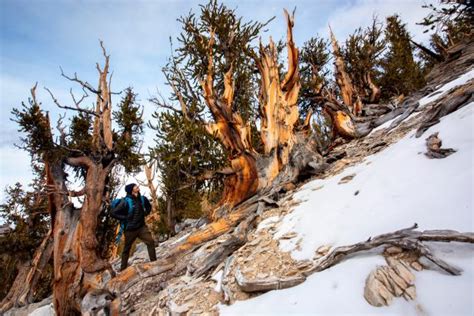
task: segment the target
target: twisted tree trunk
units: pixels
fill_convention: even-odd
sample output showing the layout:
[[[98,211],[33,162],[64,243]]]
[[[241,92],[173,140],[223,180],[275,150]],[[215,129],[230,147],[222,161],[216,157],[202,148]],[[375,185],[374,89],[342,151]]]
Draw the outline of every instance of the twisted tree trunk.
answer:
[[[82,84],[86,88],[97,93],[97,100],[93,133],[93,153],[89,156],[83,153],[74,152],[62,161],[52,160],[45,157],[47,168],[48,183],[53,189],[49,198],[51,210],[54,244],[54,268],[53,301],[57,315],[72,315],[81,313],[81,303],[85,293],[102,288],[102,283],[113,274],[109,263],[98,255],[98,242],[96,237],[97,221],[103,205],[106,194],[105,190],[109,174],[114,163],[112,147],[110,88],[107,82],[109,59],[103,48],[104,56],[106,60],[103,71],[97,64],[97,69],[99,73],[99,89],[94,90],[76,78],[70,79]],[[79,194],[84,196],[84,201],[81,209],[75,209],[73,205],[68,198],[69,192],[66,185],[66,175],[64,171],[64,164],[81,168],[86,171],[85,185]]]

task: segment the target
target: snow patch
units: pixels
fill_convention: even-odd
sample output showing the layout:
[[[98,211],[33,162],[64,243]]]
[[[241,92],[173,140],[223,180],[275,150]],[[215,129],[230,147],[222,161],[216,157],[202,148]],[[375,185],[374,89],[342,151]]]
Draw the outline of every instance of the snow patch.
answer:
[[[276,240],[290,232],[296,232],[299,237],[280,241],[280,249],[291,250],[292,257],[298,260],[312,259],[319,246],[328,245],[335,247],[364,241],[369,237],[409,227],[417,222],[421,230],[434,229],[454,229],[462,232],[474,231],[473,207],[474,151],[474,102],[441,119],[440,123],[428,129],[422,137],[415,138],[414,131],[383,151],[369,157],[364,162],[346,169],[340,174],[331,178],[308,182],[293,197],[302,202],[282,219],[274,236]],[[353,257],[326,270],[312,275],[301,285],[288,289],[270,292],[246,301],[240,301],[230,306],[219,306],[222,315],[275,314],[350,315],[474,315],[474,245],[430,243],[436,254],[449,263],[464,270],[461,276],[450,276],[437,270],[426,270],[415,272],[417,299],[408,302],[401,298],[395,299],[390,306],[377,308],[368,304],[363,297],[365,279],[376,266],[386,264],[384,258],[373,251]],[[445,148],[453,148],[458,151],[445,159],[429,159],[423,154],[426,150],[425,138],[437,131]],[[354,174],[354,178],[347,183],[339,184],[341,178]],[[451,86],[474,75],[472,70],[461,80],[450,82]],[[440,89],[451,89],[448,84]],[[295,247],[297,239],[300,247]]]
[[[223,271],[222,269],[217,272],[217,273],[212,276],[212,280],[216,281],[217,283],[214,289],[217,292],[221,292],[222,283],[222,279]]]

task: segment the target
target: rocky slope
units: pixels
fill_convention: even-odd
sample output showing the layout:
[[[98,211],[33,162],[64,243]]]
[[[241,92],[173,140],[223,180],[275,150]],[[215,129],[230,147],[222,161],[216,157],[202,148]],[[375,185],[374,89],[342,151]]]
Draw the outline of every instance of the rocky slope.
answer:
[[[407,241],[417,242],[412,235],[429,229],[428,236],[440,234],[451,240],[460,241],[452,231],[432,232],[438,228],[474,232],[472,191],[474,139],[473,123],[474,113],[473,93],[474,89],[474,44],[454,47],[451,60],[433,70],[428,86],[399,104],[400,115],[371,132],[368,136],[338,146],[325,158],[329,166],[324,173],[298,186],[289,186],[265,202],[266,210],[258,212],[245,243],[230,255],[226,260],[199,277],[195,276],[203,263],[201,258],[228,244],[229,233],[203,245],[192,254],[193,262],[184,273],[162,283],[159,276],[145,277],[122,294],[122,312],[133,315],[191,314],[304,313],[391,313],[414,314],[473,313],[472,294],[473,271],[468,266],[474,262],[474,247],[457,242],[443,246],[433,242],[419,243],[434,251],[430,254],[415,247],[408,251]],[[190,222],[180,233],[157,247],[158,258],[172,249],[191,233],[203,225],[203,221]],[[130,262],[135,265],[147,261],[146,248],[139,245]],[[450,292],[437,300],[434,288],[447,288]],[[460,273],[462,277],[446,276],[450,268]],[[52,313],[47,300],[40,313]],[[438,131],[437,139],[432,137],[426,144],[425,138]],[[467,233],[463,237],[472,243],[473,233]],[[344,259],[329,269],[328,262]],[[364,248],[362,252],[354,251],[353,245]],[[443,149],[453,148],[448,158]],[[10,311],[17,314],[25,313],[26,309]],[[410,226],[416,222],[422,231]],[[403,229],[394,235],[382,235]],[[381,239],[389,242],[377,244]],[[113,264],[118,269],[118,259]],[[342,307],[350,305],[351,311]]]

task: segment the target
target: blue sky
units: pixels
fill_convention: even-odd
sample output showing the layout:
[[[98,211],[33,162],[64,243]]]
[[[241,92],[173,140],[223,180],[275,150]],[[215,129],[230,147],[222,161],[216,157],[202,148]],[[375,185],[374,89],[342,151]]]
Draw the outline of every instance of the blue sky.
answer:
[[[145,108],[145,120],[150,119],[154,108],[147,100],[156,94],[157,88],[165,97],[168,93],[161,70],[170,54],[169,37],[176,38],[180,31],[180,26],[176,19],[192,10],[196,12],[199,4],[205,1],[163,0],[148,1],[104,0],[1,0],[0,5],[0,138],[0,201],[3,200],[5,186],[16,182],[27,183],[31,176],[29,168],[30,164],[28,155],[12,145],[20,140],[16,124],[10,121],[12,107],[21,107],[21,102],[27,100],[30,88],[38,81],[38,99],[43,105],[43,109],[50,112],[53,122],[64,112],[56,107],[43,87],[48,87],[64,105],[70,104],[69,88],[73,88],[79,96],[80,90],[70,82],[61,77],[59,67],[67,74],[77,73],[80,78],[95,85],[97,81],[96,62],[103,62],[98,39],[103,40],[111,59],[111,68],[113,72],[112,89],[118,92],[131,85],[139,95],[140,102]],[[228,7],[237,8],[237,12],[246,19],[264,21],[276,15],[276,19],[268,26],[269,31],[261,38],[266,42],[269,35],[280,39],[286,34],[282,10],[297,7],[294,32],[297,47],[316,33],[327,37],[327,25],[331,25],[340,42],[357,27],[369,24],[374,13],[383,18],[394,13],[399,13],[417,41],[426,41],[427,35],[422,33],[422,28],[416,25],[428,12],[420,6],[427,1],[403,0],[352,0],[348,1],[288,0],[243,0],[239,1],[223,1]],[[144,140],[150,145],[153,135],[148,131]],[[120,99],[115,96],[114,104]]]

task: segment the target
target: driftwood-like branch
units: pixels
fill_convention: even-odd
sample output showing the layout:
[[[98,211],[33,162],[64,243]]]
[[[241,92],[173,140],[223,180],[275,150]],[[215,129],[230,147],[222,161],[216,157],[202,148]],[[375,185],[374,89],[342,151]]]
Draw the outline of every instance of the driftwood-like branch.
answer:
[[[226,241],[221,244],[204,259],[199,261],[200,267],[194,270],[193,274],[196,278],[204,274],[213,268],[217,266],[223,261],[231,254],[241,246],[247,241],[247,232],[252,226],[258,214],[258,210],[250,214],[234,229],[234,231]],[[259,205],[264,203],[258,203]]]
[[[36,82],[34,86],[30,89],[30,91],[32,98],[33,104],[39,105],[38,101],[37,103],[36,94],[36,90],[38,82]]]
[[[341,91],[342,98],[345,105],[352,114],[358,114],[354,112],[354,87],[351,80],[349,75],[346,71],[345,65],[339,45],[332,30],[330,26],[329,27],[330,38],[333,50],[335,70],[335,78],[338,85]]]
[[[181,93],[176,86],[169,76],[166,73],[165,76],[168,83],[171,87],[176,96],[177,97],[181,107],[181,112],[184,117],[189,120],[189,114],[188,116],[187,106]]]
[[[77,108],[79,108],[80,104],[84,101],[83,100],[89,96],[83,86],[82,89],[84,92],[84,93],[81,98],[77,101],[75,96],[72,90],[72,87],[70,90],[70,94],[73,101]]]
[[[246,238],[240,238],[240,236],[232,235],[229,238],[217,247],[209,254],[208,254],[204,260],[199,260],[200,266],[197,268],[194,267],[192,263],[188,266],[188,270],[191,271],[194,277],[197,278],[208,272],[210,270],[220,264],[226,258],[246,242]]]
[[[415,251],[432,262],[443,270],[452,275],[460,275],[462,271],[457,268],[452,266],[443,260],[435,256],[429,247],[421,242],[423,241],[440,242],[457,242],[474,243],[474,232],[461,233],[453,230],[441,230],[413,231],[419,226],[415,223],[412,227],[385,234],[379,235],[373,238],[371,236],[368,240],[351,245],[337,247],[331,251],[325,256],[317,260],[301,275],[283,278],[277,278],[257,279],[249,280],[245,278],[241,271],[238,268],[235,273],[235,279],[242,291],[250,293],[282,289],[292,287],[300,284],[305,281],[307,276],[327,269],[341,262],[350,255],[373,249],[384,245],[393,246],[397,246],[403,249]]]
[[[448,230],[431,230],[420,232],[414,230],[419,226],[415,223],[412,227],[385,234],[379,235],[366,241],[347,246],[341,246],[334,249],[325,256],[317,260],[314,265],[307,273],[307,275],[322,271],[335,265],[351,254],[376,248],[383,245],[395,245],[407,249],[420,251],[421,254],[447,272],[454,275],[458,275],[458,270],[433,255],[427,246],[419,243],[423,241],[452,242],[452,241],[461,242],[474,243],[474,233],[470,232],[466,233],[460,233],[456,231]]]
[[[56,127],[60,134],[59,140],[59,144],[62,146],[65,146],[66,144],[66,133],[65,128],[63,125],[63,119],[64,119],[66,115],[65,114],[63,115],[59,115],[59,116]]]

